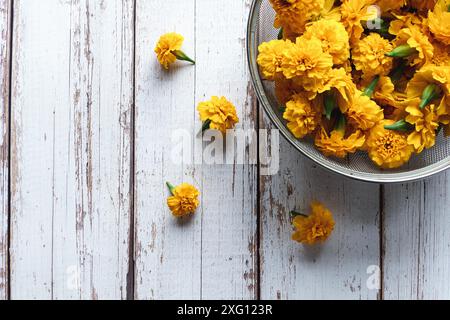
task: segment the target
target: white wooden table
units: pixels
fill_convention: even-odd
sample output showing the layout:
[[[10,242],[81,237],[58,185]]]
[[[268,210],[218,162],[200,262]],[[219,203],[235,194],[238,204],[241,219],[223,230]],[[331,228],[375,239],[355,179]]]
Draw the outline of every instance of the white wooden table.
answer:
[[[281,138],[280,172],[273,176],[262,176],[257,165],[197,165],[189,161],[180,165],[170,163],[173,130],[181,128],[194,133],[200,125],[195,106],[212,95],[224,95],[236,104],[241,119],[240,128],[252,129],[271,128],[270,123],[259,108],[250,82],[245,49],[246,24],[251,0],[0,0],[0,115],[0,299],[182,299],[308,299],[312,298],[369,299],[450,299],[450,177],[447,173],[426,181],[407,185],[383,186],[358,183],[327,173],[304,158]],[[288,211],[294,208],[305,208],[312,199],[321,199],[335,214],[337,226],[331,240],[321,247],[307,248],[292,242]],[[166,180],[176,183],[184,181],[198,185],[202,193],[201,207],[193,219],[182,222],[173,219],[166,208]],[[160,34],[176,30],[185,36],[184,50],[197,60],[196,67],[180,64],[167,73],[157,64],[152,50]]]

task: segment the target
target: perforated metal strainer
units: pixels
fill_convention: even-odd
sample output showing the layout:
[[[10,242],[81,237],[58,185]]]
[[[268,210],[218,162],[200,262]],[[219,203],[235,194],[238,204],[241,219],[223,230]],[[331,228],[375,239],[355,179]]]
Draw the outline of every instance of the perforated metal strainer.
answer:
[[[273,27],[275,14],[268,0],[254,0],[251,8],[247,34],[247,52],[252,80],[259,100],[269,117],[287,140],[301,153],[316,163],[327,169],[339,174],[362,181],[377,183],[401,183],[419,180],[438,173],[450,168],[450,138],[445,138],[442,133],[438,137],[436,146],[419,155],[415,155],[408,164],[398,170],[383,170],[375,166],[364,151],[354,154],[343,160],[325,157],[316,149],[311,141],[296,139],[287,128],[274,93],[274,87],[273,82],[262,80],[257,63],[258,47],[262,42],[266,42],[277,38],[278,30]]]

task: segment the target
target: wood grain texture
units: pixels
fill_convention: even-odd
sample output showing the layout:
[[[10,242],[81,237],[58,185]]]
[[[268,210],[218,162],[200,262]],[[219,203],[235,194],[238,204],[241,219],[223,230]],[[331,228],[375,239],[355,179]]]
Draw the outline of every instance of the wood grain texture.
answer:
[[[9,111],[10,73],[10,55],[11,51],[10,44],[10,34],[11,4],[10,0],[1,0],[0,3],[0,300],[8,299],[8,236],[9,224],[8,220],[9,200],[9,189],[8,185],[9,175]]]
[[[195,145],[196,136],[201,126],[196,108],[200,101],[209,100],[212,95],[225,96],[236,105],[241,119],[240,128],[255,128],[255,100],[249,92],[249,77],[247,72],[244,41],[249,2],[244,0],[230,2],[203,0],[152,2],[141,0],[137,2],[136,125],[136,298],[143,299],[231,299],[254,298],[256,294],[256,179],[256,167],[235,164],[236,160],[229,165],[219,164],[215,165],[201,164],[202,149],[197,147],[192,153],[183,156],[180,164],[172,161],[174,142],[171,135],[178,129],[185,131],[189,145]],[[196,185],[201,191],[201,207],[195,216],[187,220],[177,221],[170,215],[165,200],[169,193],[164,181],[170,181],[175,184],[186,182]],[[185,38],[183,50],[197,60],[196,66],[179,62],[168,71],[162,70],[151,51],[161,34],[174,31],[181,33]]]
[[[201,167],[203,196],[202,215],[202,299],[251,299],[257,296],[257,235],[256,231],[257,211],[257,166],[249,164],[252,147],[256,147],[256,143],[250,147],[248,143],[240,149],[236,148],[236,156],[233,163],[222,165],[209,165],[205,164]],[[225,96],[236,106],[240,120],[238,128],[245,131],[255,129],[257,121],[256,100],[252,93],[247,64],[245,41],[247,21],[251,0],[220,1],[222,0],[196,0],[196,54],[198,62],[196,72],[196,103],[210,99],[212,95]],[[226,155],[229,156],[231,143],[227,143]],[[240,163],[238,154],[243,154],[244,164]]]
[[[95,1],[82,0],[68,1],[46,0],[42,1],[15,1],[14,20],[14,42],[12,116],[12,156],[11,261],[11,296],[15,299],[119,299],[126,298],[129,249],[131,122],[133,98],[133,0]]]
[[[280,156],[281,160],[279,174],[261,178],[261,298],[269,299],[377,299],[379,292],[376,287],[366,285],[371,276],[371,265],[376,269],[380,267],[379,230],[379,187],[348,180],[324,171],[302,156],[281,137]],[[317,247],[306,247],[291,241],[293,229],[290,222],[289,211],[294,210],[308,213],[310,203],[315,200],[323,202],[334,214],[336,222],[336,228],[330,240],[326,243]],[[262,125],[271,128],[269,121],[264,115]]]
[[[450,237],[448,233],[450,226],[450,218],[449,214],[450,198],[449,190],[450,182],[450,177],[448,172],[419,183],[386,187],[383,230],[384,274],[384,299],[450,299]]]
[[[160,1],[137,0],[136,8],[136,108],[135,217],[135,299],[199,299],[201,292],[201,213],[191,219],[178,221],[170,215],[166,203],[169,194],[165,181],[175,184],[186,182],[199,186],[201,180],[195,172],[191,159],[186,159],[179,163],[172,163],[172,138],[171,133],[178,129],[185,129],[192,135],[195,131],[196,112],[194,107],[195,67],[186,63],[177,63],[168,71],[164,70],[157,61],[153,50],[160,35],[169,32],[179,32],[186,38],[182,49],[195,59],[195,35],[194,28],[195,5],[194,1],[181,1],[176,0]]]

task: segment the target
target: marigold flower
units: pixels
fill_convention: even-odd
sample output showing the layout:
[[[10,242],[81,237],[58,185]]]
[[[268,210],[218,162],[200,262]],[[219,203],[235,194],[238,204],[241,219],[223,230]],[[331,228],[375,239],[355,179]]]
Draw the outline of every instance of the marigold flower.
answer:
[[[423,101],[424,92],[432,85],[436,86],[438,90],[443,92],[445,98],[450,96],[450,66],[441,66],[429,65],[424,67],[417,71],[412,80],[408,83],[407,90],[407,96],[410,101],[416,98],[421,98]],[[441,99],[440,95],[436,95],[430,97],[426,104],[432,103],[434,100]]]
[[[391,13],[396,19],[397,20],[392,20],[390,23],[388,32],[392,35],[397,35],[402,29],[412,25],[420,26],[421,31],[425,24],[420,17],[413,13],[407,13],[399,14],[395,12],[391,12]]]
[[[312,245],[325,242],[331,235],[335,227],[335,222],[332,213],[322,204],[318,202],[311,203],[311,212],[309,216],[306,216],[294,213],[293,224],[295,231],[292,237],[293,240],[306,245]]]
[[[228,129],[232,129],[239,121],[236,111],[235,106],[224,97],[213,96],[210,101],[203,102],[199,103],[197,108],[199,112],[201,120],[209,125],[207,129],[220,130],[224,135]]]
[[[285,50],[290,46],[294,44],[289,40],[273,40],[271,41],[262,43],[259,47],[259,54],[257,60],[258,65],[260,66],[261,72],[264,78],[268,80],[274,80],[280,78],[280,74],[282,70],[281,67],[283,60]]]
[[[300,92],[302,90],[291,80],[289,80],[282,78],[275,80],[275,94],[278,100],[283,106],[289,101],[290,101],[295,94]]]
[[[336,129],[329,134],[327,133],[326,129],[322,126],[316,135],[315,142],[316,147],[326,156],[329,157],[345,158],[349,153],[354,153],[363,147],[365,143],[365,136],[363,132],[359,130],[346,137],[345,118],[342,124],[338,124]]]
[[[409,105],[405,104],[406,96],[405,94],[395,91],[395,87],[390,77],[386,76],[381,76],[377,86],[375,89],[372,99],[383,109],[385,117],[392,120],[398,120],[403,119],[406,115],[405,108]]]
[[[200,203],[198,199],[200,192],[193,186],[189,184],[184,183],[176,187],[173,186],[169,183],[167,183],[168,186],[172,195],[167,201],[168,206],[172,212],[175,217],[183,217],[195,213],[195,211],[198,207]]]
[[[427,36],[422,32],[418,26],[412,25],[408,27],[401,29],[397,36],[395,43],[396,47],[399,47],[403,45],[406,45],[413,49],[417,50],[417,54],[411,55],[411,65],[415,66],[424,64],[431,61],[433,57],[434,53],[434,47],[430,42]]]
[[[450,46],[447,46],[437,41],[433,43],[434,51],[434,55],[432,60],[432,64],[439,66],[450,66]]]
[[[421,11],[423,11],[432,10],[435,6],[438,1],[439,0],[408,0],[411,7],[412,7]]]
[[[308,26],[304,34],[303,35],[305,39],[317,38],[321,41],[323,52],[329,53],[333,58],[333,63],[336,65],[344,64],[350,57],[350,47],[348,34],[343,24],[337,21],[323,19],[315,22]]]
[[[439,126],[439,115],[437,114],[435,105],[430,105],[422,109],[419,106],[420,99],[416,99],[410,106],[405,109],[408,114],[406,118],[407,122],[415,126],[415,130],[408,137],[408,143],[413,146],[417,153],[421,153],[424,149],[428,149],[434,146],[436,141],[436,133]]]
[[[346,109],[346,113],[349,123],[353,125],[355,128],[363,130],[363,131],[368,130],[375,126],[378,122],[384,119],[384,114],[382,109],[372,100],[361,92],[357,91],[354,97],[352,98],[347,110]]]
[[[276,17],[274,25],[276,28],[287,27],[295,33],[300,34],[304,32],[306,23],[311,20],[312,17],[319,16],[324,6],[324,0],[270,0],[271,3],[276,13]]]
[[[407,0],[378,0],[376,3],[377,6],[379,6],[382,12],[387,12],[387,11],[400,9],[402,7],[406,4]]]
[[[364,31],[362,23],[376,18],[373,14],[375,13],[367,9],[370,5],[374,4],[375,0],[343,0],[341,6],[341,16],[342,22],[346,28],[350,38],[350,42],[353,43],[361,38]]]
[[[389,74],[392,68],[393,62],[393,58],[386,56],[386,54],[392,51],[393,47],[388,40],[383,38],[378,33],[372,33],[356,43],[352,51],[352,59],[356,69],[362,71],[364,78],[372,78],[378,75],[383,76]]]
[[[300,94],[295,94],[291,101],[287,102],[286,106],[286,110],[283,115],[284,119],[288,121],[287,126],[289,129],[298,140],[313,132],[317,128],[320,123],[322,114],[320,110],[309,101],[304,95]]]
[[[296,43],[296,44],[285,51],[282,66],[283,75],[288,79],[294,79],[295,83],[304,88],[305,91],[318,92],[328,74],[332,70],[333,60],[330,54],[323,52],[321,41],[315,38],[309,40],[302,37],[298,37]]]
[[[174,63],[177,59],[191,62],[191,63],[195,64],[196,63],[180,50],[181,49],[184,39],[180,34],[174,33],[168,33],[161,36],[156,46],[155,51],[157,55],[158,60],[162,66],[166,69],[168,69],[170,64]]]
[[[305,92],[309,99],[311,100],[315,99],[318,95],[328,91],[332,91],[335,95],[340,106],[346,106],[351,98],[354,94],[356,90],[356,86],[352,79],[351,74],[348,74],[344,67],[336,69],[332,69],[320,79],[314,82],[314,90]]]
[[[450,45],[450,12],[448,12],[448,7],[445,1],[441,1],[437,6],[436,4],[434,11],[429,11],[428,18],[428,23],[430,31],[431,31],[436,39],[446,45]]]
[[[386,129],[385,127],[396,123],[392,120],[384,120],[371,129],[366,142],[366,147],[372,161],[380,167],[386,169],[394,169],[400,167],[409,161],[415,149],[408,143],[408,134],[406,133]]]

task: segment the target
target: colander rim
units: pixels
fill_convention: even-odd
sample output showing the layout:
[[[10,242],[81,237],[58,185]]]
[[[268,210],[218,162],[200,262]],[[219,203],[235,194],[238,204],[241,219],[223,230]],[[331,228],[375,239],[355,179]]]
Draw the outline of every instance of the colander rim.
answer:
[[[312,153],[299,143],[299,141],[293,136],[275,113],[266,95],[263,83],[256,60],[256,53],[258,49],[257,31],[258,23],[258,14],[263,0],[253,0],[251,5],[247,28],[247,34],[246,45],[247,57],[252,83],[259,101],[268,117],[286,140],[304,156],[316,164],[329,171],[354,180],[371,183],[386,184],[407,183],[422,180],[440,173],[450,168],[450,156],[440,161],[423,168],[399,173],[366,173],[349,169],[336,167],[324,161],[316,155]]]

